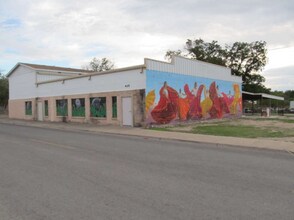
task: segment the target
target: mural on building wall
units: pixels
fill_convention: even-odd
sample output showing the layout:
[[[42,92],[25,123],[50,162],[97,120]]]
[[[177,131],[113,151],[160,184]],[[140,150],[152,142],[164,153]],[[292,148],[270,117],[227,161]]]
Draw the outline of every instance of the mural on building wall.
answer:
[[[59,99],[61,100],[56,100],[56,112],[57,116],[67,116],[68,114],[68,103],[67,99]]]
[[[85,117],[85,99],[83,98],[79,98],[81,99],[72,99],[72,116],[75,117]]]
[[[25,115],[32,115],[32,102],[31,101],[27,101],[26,103],[25,101]]]
[[[93,97],[95,98],[90,98],[90,104],[91,102],[90,111],[91,117],[106,117],[106,97]]]
[[[118,97],[114,96],[112,98],[112,118],[117,118],[117,98]]]
[[[240,87],[240,84],[221,80],[216,80],[200,77],[171,73],[147,70],[146,73],[146,97],[145,101],[146,119],[147,124],[153,123],[164,124],[189,121],[190,120],[195,120],[212,119],[216,118],[220,119],[225,117],[240,116],[242,113],[242,99]]]
[[[45,114],[46,118],[49,114],[49,109],[48,100],[45,100],[44,102]]]

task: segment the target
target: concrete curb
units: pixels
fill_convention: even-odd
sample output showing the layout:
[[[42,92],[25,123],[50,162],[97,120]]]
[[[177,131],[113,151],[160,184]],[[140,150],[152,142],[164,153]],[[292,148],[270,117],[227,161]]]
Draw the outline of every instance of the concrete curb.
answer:
[[[213,144],[219,145],[234,146],[263,149],[286,151],[294,154],[294,143],[281,140],[263,139],[256,139],[242,138],[232,137],[216,136],[196,134],[178,132],[158,131],[139,128],[123,127],[103,125],[80,124],[74,123],[40,122],[32,121],[16,120],[4,118],[0,118],[0,123],[4,124],[8,124],[46,128],[63,130],[76,131],[84,131],[93,132],[122,135],[127,135],[140,137],[155,138],[182,141]]]

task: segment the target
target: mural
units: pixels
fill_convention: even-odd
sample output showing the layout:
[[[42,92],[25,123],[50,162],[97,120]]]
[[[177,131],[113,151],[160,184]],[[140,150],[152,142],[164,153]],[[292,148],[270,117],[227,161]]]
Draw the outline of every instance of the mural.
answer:
[[[91,117],[101,117],[105,118],[106,116],[106,97],[93,97],[95,98],[90,98],[90,104],[91,102],[90,111]]]
[[[61,100],[56,100],[56,112],[57,116],[68,116],[68,103],[67,99],[59,99]]]
[[[75,117],[85,117],[85,99],[83,98],[79,98],[81,99],[72,99],[72,116]]]
[[[191,120],[198,120],[230,117],[235,116],[239,117],[242,113],[242,99],[240,87],[240,84],[221,80],[216,80],[200,77],[172,73],[147,70],[146,73],[146,97],[145,101],[146,119],[146,123],[168,124],[171,123],[183,122]]]
[[[114,96],[112,98],[112,118],[117,118],[117,98],[118,97]]]
[[[32,115],[32,102],[31,101],[27,101],[26,103],[25,101],[25,115]]]
[[[44,102],[45,114],[46,118],[49,114],[49,109],[48,100],[45,100]]]

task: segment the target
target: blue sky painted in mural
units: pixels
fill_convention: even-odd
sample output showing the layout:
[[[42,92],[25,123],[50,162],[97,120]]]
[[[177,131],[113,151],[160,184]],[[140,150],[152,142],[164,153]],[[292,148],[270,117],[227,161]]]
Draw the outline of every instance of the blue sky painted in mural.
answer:
[[[211,79],[202,77],[197,77],[193,76],[174,73],[163,72],[151,70],[147,70],[146,73],[146,95],[151,91],[155,89],[155,94],[156,96],[155,103],[158,103],[160,97],[159,92],[162,87],[164,82],[167,81],[168,85],[173,88],[177,91],[179,92],[179,89],[184,90],[184,84],[188,84],[190,91],[193,87],[195,82],[197,82],[198,86],[198,88],[201,84],[205,85],[207,90],[209,90],[209,87],[211,83],[215,81],[216,83],[219,87],[219,91],[220,93],[225,92],[223,93],[234,95],[234,91],[233,86],[234,82],[232,82],[220,80]],[[204,99],[204,95],[202,92],[202,96],[201,100]],[[240,83],[238,83],[240,87],[241,89],[241,87]]]

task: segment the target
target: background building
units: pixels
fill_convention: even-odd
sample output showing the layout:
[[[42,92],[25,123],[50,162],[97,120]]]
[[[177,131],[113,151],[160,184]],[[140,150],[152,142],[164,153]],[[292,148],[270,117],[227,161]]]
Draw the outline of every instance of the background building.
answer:
[[[174,123],[214,118],[232,117],[239,117],[242,113],[241,77],[232,76],[230,69],[220,66],[199,61],[187,59],[182,57],[174,57],[170,63],[147,59],[141,65],[107,71],[98,73],[84,70],[31,64],[19,63],[8,73],[9,81],[9,117],[12,118],[45,121],[61,121],[84,122],[136,126],[155,123],[160,124]]]

